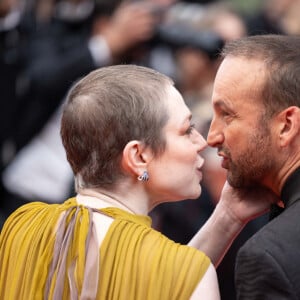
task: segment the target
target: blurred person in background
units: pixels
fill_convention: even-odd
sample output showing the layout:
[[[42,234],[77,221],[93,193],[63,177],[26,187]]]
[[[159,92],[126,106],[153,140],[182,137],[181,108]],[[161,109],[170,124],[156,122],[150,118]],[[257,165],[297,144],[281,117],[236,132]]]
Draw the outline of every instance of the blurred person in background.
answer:
[[[97,67],[115,63],[122,59],[126,51],[142,41],[149,39],[153,31],[155,20],[152,14],[142,6],[133,4],[121,6],[119,0],[112,1],[74,0],[59,0],[53,5],[51,18],[43,24],[36,37],[32,38],[30,45],[32,54],[27,63],[24,70],[28,83],[26,94],[20,102],[18,107],[20,111],[18,115],[19,127],[15,129],[16,136],[15,141],[17,149],[23,147],[39,130],[60,104],[67,90],[74,81]]]
[[[12,133],[14,113],[18,100],[18,96],[22,93],[23,79],[21,75],[21,70],[25,63],[26,51],[28,43],[27,43],[34,30],[33,24],[30,21],[24,0],[0,0],[0,75],[1,83],[0,87],[2,108],[1,112],[0,141],[0,170],[2,171],[9,158],[9,146],[6,142],[7,138],[11,136]]]
[[[25,0],[1,0],[0,3],[0,87],[1,101],[0,136],[0,175],[12,157],[14,150],[14,146],[11,142],[11,137],[14,131],[13,130],[15,119],[15,111],[18,104],[19,98],[23,91],[24,87],[24,77],[21,72],[26,60],[28,42],[35,29],[34,23],[31,21]],[[2,197],[3,193],[2,185],[0,183],[0,195],[1,199],[0,206],[0,227],[7,215],[3,208],[5,201]]]
[[[294,34],[295,24],[299,23],[298,12],[299,14],[299,0],[265,0],[261,2],[261,6],[258,10],[253,13],[249,13],[245,12],[244,17],[247,27],[248,35],[269,34],[271,33],[276,34]]]

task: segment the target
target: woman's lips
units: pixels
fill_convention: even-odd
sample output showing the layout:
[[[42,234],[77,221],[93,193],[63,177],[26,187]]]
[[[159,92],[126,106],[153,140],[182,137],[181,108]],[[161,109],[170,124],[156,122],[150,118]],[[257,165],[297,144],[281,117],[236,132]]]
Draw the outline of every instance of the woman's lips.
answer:
[[[202,179],[202,173],[201,168],[197,168],[197,173],[200,179],[201,182]]]

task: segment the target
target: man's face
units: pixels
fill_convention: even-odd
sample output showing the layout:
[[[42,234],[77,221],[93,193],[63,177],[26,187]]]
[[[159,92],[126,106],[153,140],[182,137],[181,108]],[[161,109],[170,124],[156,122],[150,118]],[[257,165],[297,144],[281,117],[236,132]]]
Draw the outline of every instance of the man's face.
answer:
[[[235,187],[247,187],[258,183],[263,184],[267,182],[270,171],[274,163],[274,150],[272,139],[272,131],[268,121],[264,116],[265,111],[262,99],[262,89],[265,78],[265,68],[262,62],[258,60],[248,60],[243,58],[231,57],[227,57],[222,63],[219,69],[215,80],[212,98],[212,102],[214,111],[214,115],[208,135],[208,145],[218,148],[218,154],[223,158],[222,163],[222,167],[228,170],[227,177],[230,184]]]

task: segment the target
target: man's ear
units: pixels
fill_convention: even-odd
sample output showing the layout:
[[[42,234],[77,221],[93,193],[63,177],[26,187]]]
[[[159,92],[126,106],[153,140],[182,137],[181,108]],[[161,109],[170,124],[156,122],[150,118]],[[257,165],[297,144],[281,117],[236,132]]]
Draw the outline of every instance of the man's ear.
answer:
[[[290,106],[284,110],[278,115],[279,125],[279,138],[280,138],[279,142],[281,147],[285,147],[291,143],[292,143],[294,139],[298,136],[299,136],[300,126],[300,108],[295,106]]]
[[[140,175],[144,170],[147,170],[147,166],[150,161],[152,157],[151,151],[150,151],[149,147],[146,147],[145,144],[139,141],[135,140],[134,140],[127,143],[123,150],[122,161],[121,159],[122,165],[122,167],[128,172],[136,176]]]

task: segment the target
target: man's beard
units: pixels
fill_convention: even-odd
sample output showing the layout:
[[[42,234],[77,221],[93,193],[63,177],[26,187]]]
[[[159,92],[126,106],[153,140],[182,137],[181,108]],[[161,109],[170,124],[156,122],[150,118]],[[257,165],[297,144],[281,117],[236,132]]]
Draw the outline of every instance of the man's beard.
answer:
[[[224,149],[228,155],[229,159],[229,167],[227,175],[227,179],[230,184],[234,187],[238,188],[249,187],[253,186],[262,185],[264,179],[274,165],[274,156],[273,156],[270,132],[267,126],[259,126],[256,131],[254,135],[250,136],[248,145],[248,149],[246,153],[242,153],[233,161],[232,161],[230,153]]]

